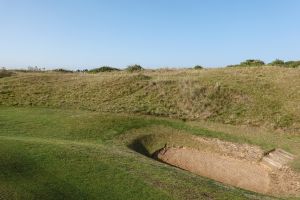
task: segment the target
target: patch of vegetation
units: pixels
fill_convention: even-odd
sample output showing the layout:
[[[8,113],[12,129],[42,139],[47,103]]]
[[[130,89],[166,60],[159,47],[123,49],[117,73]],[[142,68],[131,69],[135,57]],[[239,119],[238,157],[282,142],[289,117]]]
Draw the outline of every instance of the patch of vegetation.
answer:
[[[90,70],[86,69],[77,69],[76,72],[81,73],[86,73]]]
[[[126,68],[126,71],[131,72],[136,72],[144,70],[140,65],[134,64],[136,65],[131,65]]]
[[[204,67],[200,65],[196,65],[195,67],[194,65],[194,69],[199,70],[203,69]]]
[[[245,61],[240,63],[240,66],[261,66],[265,65],[264,61],[259,60],[255,59],[250,59]]]
[[[297,87],[300,83],[300,71],[296,69],[287,69],[283,67],[274,67],[248,68],[233,68],[200,70],[156,71],[145,71],[137,73],[114,73],[110,76],[94,76],[87,73],[83,74],[47,73],[28,73],[10,78],[1,79],[0,90],[0,104],[6,105],[31,106],[43,106],[55,108],[70,108],[115,113],[128,113],[143,114],[189,120],[206,120],[229,124],[245,124],[255,126],[263,126],[276,129],[281,129],[287,132],[300,132],[300,111],[297,107],[300,96]]]
[[[57,68],[59,69],[55,69],[51,70],[54,72],[65,73],[73,73],[73,71],[72,70],[68,70],[63,68]]]
[[[89,70],[88,73],[94,73],[107,72],[120,71],[120,69],[115,68],[107,66],[103,66],[101,67]]]
[[[13,75],[14,73],[5,69],[6,68],[2,68],[1,70],[0,68],[0,78],[9,77]]]
[[[264,66],[265,64],[265,62],[261,60],[255,59],[247,59],[249,60],[244,61],[237,65],[229,65],[226,67],[253,67]]]
[[[300,61],[287,61],[286,63],[285,61],[284,67],[291,68],[300,68]]]
[[[134,81],[135,80],[140,80],[138,81],[145,80],[150,80],[151,78],[152,77],[144,74],[142,74],[140,72],[140,74],[133,76]]]
[[[300,61],[289,61],[285,62],[282,60],[277,59],[272,62],[267,65],[273,66],[277,66],[289,68],[299,68],[300,66]]]
[[[268,64],[268,65],[273,66],[284,66],[285,64],[285,62],[283,60],[277,59],[275,60]]]

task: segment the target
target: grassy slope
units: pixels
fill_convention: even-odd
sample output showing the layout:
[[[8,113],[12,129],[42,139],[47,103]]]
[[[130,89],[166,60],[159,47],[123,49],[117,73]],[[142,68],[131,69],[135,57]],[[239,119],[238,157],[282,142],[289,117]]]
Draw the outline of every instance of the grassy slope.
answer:
[[[187,119],[199,120],[203,119],[228,124],[244,124],[254,126],[261,126],[299,133],[300,127],[300,88],[300,69],[291,69],[272,67],[254,67],[250,68],[236,68],[201,70],[145,71],[140,74],[134,73],[118,72],[95,74],[96,75],[86,74],[30,73],[0,79],[0,104],[7,105],[19,105],[23,106],[32,105],[37,106],[76,108],[118,113],[136,113]]]
[[[151,153],[166,143],[181,145],[192,145],[185,135],[192,134],[219,138],[236,142],[257,144],[266,149],[281,147],[297,155],[296,161],[292,164],[295,169],[300,170],[300,140],[299,133],[300,107],[299,103],[300,69],[268,68],[257,68],[204,70],[148,71],[141,74],[118,72],[93,75],[83,74],[36,73],[19,73],[13,77],[0,78],[0,120],[0,199],[142,199],[242,199],[265,198],[243,191],[228,187],[154,161],[135,152],[132,149],[145,153],[134,141],[143,137],[145,150]],[[196,119],[195,123],[141,115],[141,114],[188,119]],[[6,106],[21,106],[26,108],[10,107]],[[282,129],[275,132],[273,128]],[[59,110],[49,108],[61,108]]]
[[[135,117],[124,115],[101,114],[93,112],[31,108],[18,108],[0,107],[0,199],[212,199],[265,199],[265,197],[241,190],[219,184],[209,180],[155,161],[129,149],[124,141],[132,136],[135,138],[145,134],[150,130],[154,131],[159,129],[161,134],[173,132],[192,133],[202,135],[214,135],[218,133],[188,126],[182,122],[146,117]],[[231,140],[237,140],[237,138],[226,134],[220,134],[219,137]]]

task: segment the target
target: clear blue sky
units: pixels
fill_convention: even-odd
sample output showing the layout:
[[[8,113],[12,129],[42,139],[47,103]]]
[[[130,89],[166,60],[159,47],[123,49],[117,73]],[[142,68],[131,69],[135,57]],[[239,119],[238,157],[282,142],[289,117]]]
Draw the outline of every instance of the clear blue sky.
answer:
[[[57,67],[63,67],[71,69],[95,67],[105,65],[120,67],[136,63],[148,67],[188,67],[198,64],[206,66],[220,66],[237,63],[248,58],[256,58],[268,61],[278,58],[286,60],[293,60],[300,59],[300,0],[294,0],[138,0],[0,0],[0,66],[17,67],[37,66],[50,68]]]

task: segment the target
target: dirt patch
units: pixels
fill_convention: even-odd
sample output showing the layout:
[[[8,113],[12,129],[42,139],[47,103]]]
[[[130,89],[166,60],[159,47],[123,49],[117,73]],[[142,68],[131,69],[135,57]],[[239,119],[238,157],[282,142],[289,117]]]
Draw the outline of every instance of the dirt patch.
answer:
[[[288,167],[288,163],[293,159],[294,156],[280,149],[275,149],[269,152],[265,153],[258,147],[247,145],[243,145],[226,142],[216,139],[197,138],[196,139],[199,143],[199,148],[175,147],[165,147],[157,151],[153,156],[157,159],[161,161],[196,174],[210,178],[221,182],[252,191],[277,196],[282,196],[300,197],[300,174],[298,174]],[[272,165],[274,163],[278,164],[276,166]]]

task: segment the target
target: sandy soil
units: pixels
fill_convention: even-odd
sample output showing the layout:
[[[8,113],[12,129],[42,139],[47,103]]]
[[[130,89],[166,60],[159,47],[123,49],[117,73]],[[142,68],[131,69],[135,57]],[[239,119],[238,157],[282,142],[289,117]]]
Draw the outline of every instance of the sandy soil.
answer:
[[[158,160],[191,172],[203,176],[234,186],[261,193],[284,197],[282,196],[300,197],[300,174],[295,173],[287,166],[288,160],[281,159],[280,155],[273,152],[272,159],[279,160],[284,160],[279,167],[270,167],[263,157],[270,158],[270,154],[265,154],[260,148],[253,146],[236,144],[215,139],[196,138],[199,142],[199,148],[195,149],[183,147],[166,147],[156,152],[155,156]],[[275,158],[275,154],[278,156]]]

